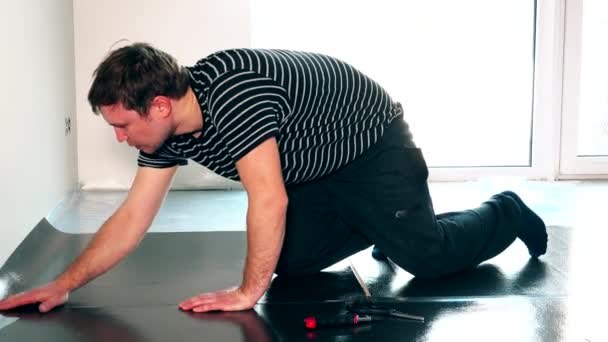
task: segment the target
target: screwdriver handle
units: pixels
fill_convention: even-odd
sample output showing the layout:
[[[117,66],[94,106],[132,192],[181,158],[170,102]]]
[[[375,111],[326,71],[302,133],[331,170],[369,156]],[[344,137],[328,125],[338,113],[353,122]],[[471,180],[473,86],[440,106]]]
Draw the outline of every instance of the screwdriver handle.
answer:
[[[371,316],[362,316],[355,314],[350,313],[346,314],[337,315],[330,317],[321,317],[309,316],[304,319],[305,327],[308,329],[315,329],[324,327],[341,326],[349,326],[347,325],[355,326],[361,323],[371,322]]]

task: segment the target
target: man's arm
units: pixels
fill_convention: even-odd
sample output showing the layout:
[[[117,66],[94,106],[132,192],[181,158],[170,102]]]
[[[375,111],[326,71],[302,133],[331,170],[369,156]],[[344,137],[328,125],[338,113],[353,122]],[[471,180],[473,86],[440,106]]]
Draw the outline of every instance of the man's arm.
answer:
[[[255,298],[254,303],[261,297],[268,287],[273,273],[274,273],[283,243],[288,199],[284,184],[276,139],[272,138],[261,144],[258,151],[248,160],[246,155],[237,165],[241,181],[247,192],[248,196],[247,229],[247,254],[243,282],[241,286],[244,293],[251,298]]]
[[[256,147],[237,162],[237,167],[241,181],[248,194],[247,233],[247,254],[243,280],[240,287],[216,292],[203,294],[189,299],[180,304],[180,309],[200,312],[215,310],[229,311],[249,309],[253,307],[268,287],[277,263],[283,242],[287,207],[287,196],[282,175],[280,160],[276,139],[271,138]]]
[[[82,286],[91,280],[105,272],[115,265],[138,245],[158,211],[165,196],[177,167],[163,169],[143,168],[139,168],[127,198],[111,217],[100,228],[93,239],[77,259],[60,275],[53,282],[29,292],[16,295],[0,302],[0,310],[7,310],[18,306],[35,303],[40,303],[40,312],[46,312],[58,305],[62,304],[67,300],[69,292]]]

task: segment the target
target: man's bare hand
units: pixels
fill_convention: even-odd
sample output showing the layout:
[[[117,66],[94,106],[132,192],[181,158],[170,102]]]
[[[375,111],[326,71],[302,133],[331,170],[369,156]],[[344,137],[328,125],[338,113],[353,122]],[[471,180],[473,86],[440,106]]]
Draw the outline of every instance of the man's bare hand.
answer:
[[[233,288],[225,290],[202,294],[191,298],[179,304],[180,309],[187,311],[204,312],[217,310],[224,311],[234,311],[247,310],[253,308],[259,298],[252,298],[244,293],[240,288]]]
[[[27,292],[14,295],[4,300],[0,301],[0,310],[7,310],[22,306],[36,303],[40,303],[39,307],[39,311],[44,313],[50,311],[55,307],[64,304],[68,299],[70,291],[56,282],[51,282],[51,283]]]

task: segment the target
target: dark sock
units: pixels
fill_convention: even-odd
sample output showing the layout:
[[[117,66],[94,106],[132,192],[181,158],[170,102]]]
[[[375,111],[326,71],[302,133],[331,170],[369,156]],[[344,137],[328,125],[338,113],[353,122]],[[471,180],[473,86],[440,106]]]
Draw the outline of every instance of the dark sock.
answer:
[[[382,261],[384,261],[388,259],[384,253],[376,246],[374,246],[372,250],[372,257],[377,260]]]
[[[541,255],[545,254],[547,247],[547,243],[548,237],[546,227],[542,219],[537,215],[527,206],[518,195],[511,191],[505,191],[500,193],[511,198],[517,202],[521,210],[521,220],[519,230],[517,237],[522,240],[527,247],[532,258],[537,258]]]

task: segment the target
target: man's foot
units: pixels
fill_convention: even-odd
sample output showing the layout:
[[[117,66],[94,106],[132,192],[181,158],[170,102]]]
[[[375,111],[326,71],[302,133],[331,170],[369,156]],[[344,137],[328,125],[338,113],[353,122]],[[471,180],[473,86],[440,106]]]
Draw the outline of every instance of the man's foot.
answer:
[[[545,253],[547,248],[548,235],[547,234],[546,227],[542,219],[531,210],[522,200],[518,195],[511,191],[503,191],[501,194],[509,197],[517,202],[521,210],[521,219],[520,228],[517,237],[522,240],[527,247],[532,258],[537,258]]]
[[[388,259],[384,253],[376,246],[374,244],[374,246],[371,253],[373,258],[380,261],[384,261]]]

